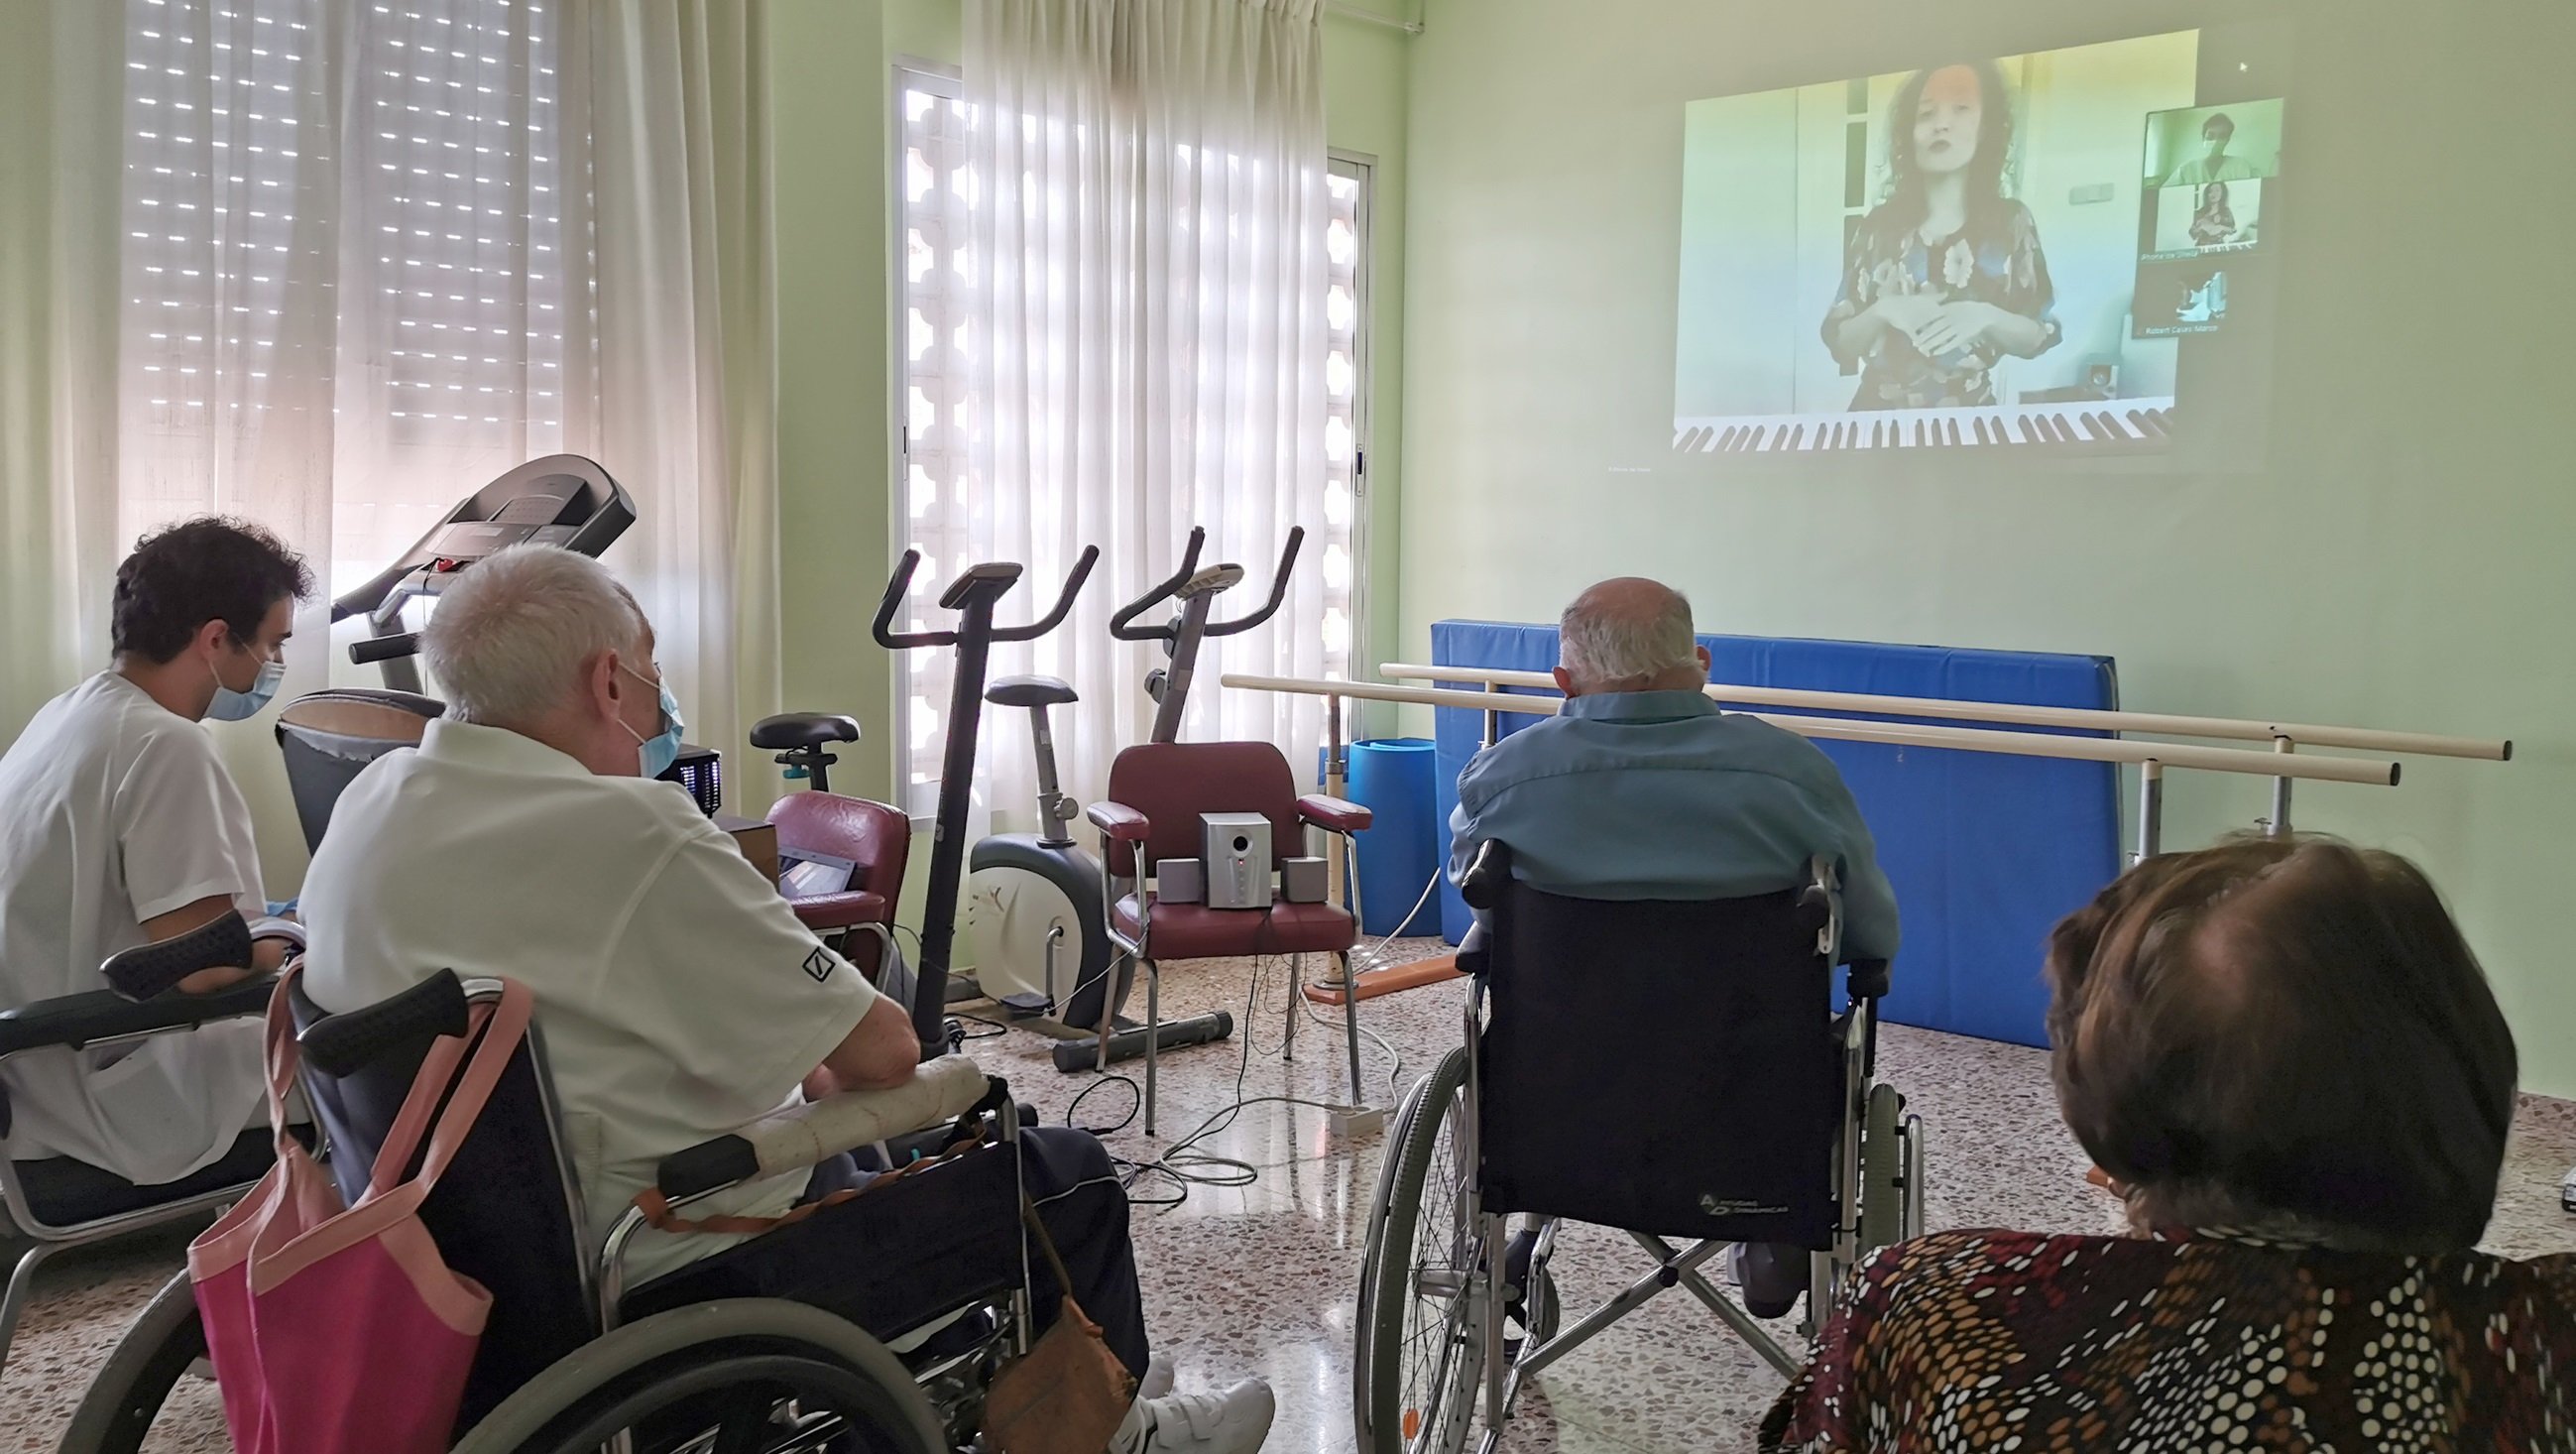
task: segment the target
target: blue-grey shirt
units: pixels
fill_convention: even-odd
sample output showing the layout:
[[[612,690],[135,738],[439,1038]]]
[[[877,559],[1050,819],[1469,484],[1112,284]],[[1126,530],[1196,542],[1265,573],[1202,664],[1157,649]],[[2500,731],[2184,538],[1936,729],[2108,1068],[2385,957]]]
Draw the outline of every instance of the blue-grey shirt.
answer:
[[[1580,696],[1568,701],[1560,715],[1533,723],[1479,754],[1459,777],[1450,876],[1464,874],[1481,842],[1499,837],[1512,845],[1516,877],[1544,891],[1588,898],[1685,900],[1747,896],[1798,886],[1816,854],[1837,858],[1842,879],[1845,953],[1856,958],[1892,958],[1898,943],[1898,907],[1856,804],[1832,762],[1805,738],[1747,715],[1725,713],[1698,691],[1681,690]]]

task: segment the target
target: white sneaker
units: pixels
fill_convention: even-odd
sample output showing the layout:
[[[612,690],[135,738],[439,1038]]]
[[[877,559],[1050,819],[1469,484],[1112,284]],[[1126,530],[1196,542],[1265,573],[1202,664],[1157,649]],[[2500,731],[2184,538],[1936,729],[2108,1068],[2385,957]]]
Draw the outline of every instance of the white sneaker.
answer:
[[[1246,1380],[1219,1394],[1170,1395],[1132,1403],[1124,1422],[1109,1443],[1109,1454],[1252,1454],[1260,1448],[1275,1416],[1275,1401],[1270,1387],[1262,1380]]]
[[[1159,1399],[1171,1393],[1175,1385],[1175,1375],[1170,1359],[1160,1354],[1154,1354],[1149,1357],[1148,1369],[1140,1380],[1134,1399],[1139,1402]]]

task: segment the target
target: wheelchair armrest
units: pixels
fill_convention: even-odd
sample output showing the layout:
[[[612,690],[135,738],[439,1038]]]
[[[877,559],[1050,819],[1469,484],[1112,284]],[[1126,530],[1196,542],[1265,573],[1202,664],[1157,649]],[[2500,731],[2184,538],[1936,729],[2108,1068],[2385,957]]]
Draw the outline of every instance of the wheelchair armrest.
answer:
[[[145,1001],[131,1001],[112,990],[99,990],[34,1002],[0,1013],[0,1058],[33,1049],[57,1046],[79,1048],[94,1042],[146,1034],[194,1029],[212,1021],[264,1013],[275,981],[265,975],[203,995],[167,993]]]
[[[1848,985],[1850,997],[1856,1000],[1876,1000],[1885,996],[1890,988],[1889,960],[1881,959],[1857,959],[1849,962]]]
[[[663,1157],[656,1170],[657,1188],[673,1202],[738,1183],[807,1168],[838,1154],[937,1125],[976,1110],[1003,1087],[965,1057],[952,1055],[924,1064],[910,1082],[888,1090],[847,1092],[783,1110],[728,1135],[717,1137]]]
[[[1150,822],[1144,814],[1123,804],[1105,801],[1091,803],[1086,810],[1086,818],[1114,843],[1143,843],[1150,832]]]
[[[1365,830],[1372,824],[1373,812],[1369,808],[1343,799],[1321,795],[1307,795],[1296,799],[1296,811],[1303,822],[1335,832],[1347,834]]]

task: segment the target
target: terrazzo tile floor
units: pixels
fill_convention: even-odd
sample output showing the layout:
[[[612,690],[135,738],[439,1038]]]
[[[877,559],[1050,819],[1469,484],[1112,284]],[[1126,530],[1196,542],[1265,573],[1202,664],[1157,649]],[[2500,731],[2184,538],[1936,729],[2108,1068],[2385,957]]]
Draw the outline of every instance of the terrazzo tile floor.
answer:
[[[1193,1185],[1177,1206],[1137,1208],[1135,1233],[1154,1343],[1172,1356],[1184,1391],[1258,1373],[1276,1388],[1280,1411],[1267,1447],[1274,1454],[1339,1454],[1352,1448],[1350,1356],[1353,1291],[1383,1138],[1341,1142],[1321,1109],[1264,1101],[1226,1115],[1238,1096],[1349,1100],[1338,1009],[1300,1026],[1294,1062],[1281,1057],[1287,985],[1279,964],[1262,966],[1257,1007],[1246,1013],[1256,975],[1248,960],[1168,966],[1164,999],[1169,1016],[1227,1007],[1239,1018],[1235,1039],[1163,1057],[1156,1139],[1134,1124],[1106,1138],[1117,1156],[1147,1162],[1213,1119],[1196,1149],[1252,1166],[1246,1185]],[[2057,1119],[2043,1052],[1891,1025],[1882,1032],[1880,1069],[1930,1125],[1930,1227],[2001,1225],[2064,1231],[2116,1230],[2116,1206],[2083,1179],[2088,1162]],[[1783,1380],[1684,1295],[1659,1298],[1545,1373],[1519,1404],[1507,1448],[1575,1454],[1741,1450]],[[44,1267],[0,1386],[0,1451],[51,1450],[80,1393],[134,1311],[182,1263],[185,1231],[65,1255]],[[2487,1245],[2510,1256],[2576,1249],[2576,1219],[2558,1210],[2557,1181],[2576,1158],[2576,1103],[2525,1098]],[[1362,1041],[1368,1103],[1387,1108],[1458,1039],[1463,986],[1450,982],[1364,1003],[1361,1021],[1386,1042]],[[1631,1243],[1604,1231],[1568,1228],[1554,1264],[1568,1320],[1632,1279],[1646,1265]],[[969,1047],[1054,1125],[1094,1077],[1057,1074],[1041,1038],[1019,1030]],[[228,1448],[209,1385],[195,1385],[192,1417],[165,1419],[152,1448],[196,1451]],[[1134,1098],[1109,1084],[1078,1107],[1081,1124],[1118,1123]],[[1136,1185],[1138,1198],[1171,1197],[1178,1188],[1151,1176]],[[1437,949],[1427,942],[1393,946],[1390,963]],[[1794,1332],[1783,1322],[1772,1330],[1794,1349]],[[1226,1168],[1202,1163],[1195,1174],[1223,1177]]]

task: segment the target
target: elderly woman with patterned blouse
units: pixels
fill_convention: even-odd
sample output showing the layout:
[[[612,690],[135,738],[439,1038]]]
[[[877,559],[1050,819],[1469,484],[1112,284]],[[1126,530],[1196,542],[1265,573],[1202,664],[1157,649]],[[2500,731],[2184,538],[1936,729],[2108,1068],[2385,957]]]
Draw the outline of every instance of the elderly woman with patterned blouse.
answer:
[[[2490,1217],[2515,1099],[2516,1049],[2479,966],[2427,879],[2403,858],[2316,839],[2265,839],[2148,859],[2056,928],[2049,956],[2054,1081],[2069,1128],[2124,1195],[2135,1234],[2125,1237],[1981,1231],[1943,1233],[1884,1249],[1862,1263],[1814,1358],[1763,1423],[1763,1449],[1811,1451],[2336,1450],[2576,1450],[2576,1255],[2512,1261],[2474,1251]]]

